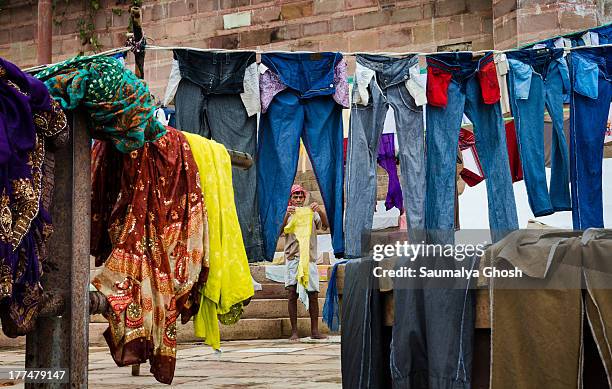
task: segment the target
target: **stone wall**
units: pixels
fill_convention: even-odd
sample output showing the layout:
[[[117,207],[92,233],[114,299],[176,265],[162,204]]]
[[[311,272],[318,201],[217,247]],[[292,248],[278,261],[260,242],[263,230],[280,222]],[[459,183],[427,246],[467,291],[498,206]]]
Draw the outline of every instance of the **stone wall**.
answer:
[[[434,51],[451,47],[470,48],[476,50],[493,47],[493,29],[491,0],[238,0],[144,0],[143,8],[144,30],[151,44],[169,46],[175,45],[206,48],[250,48],[287,50],[394,51]],[[34,65],[36,61],[36,1],[5,0],[5,7],[0,13],[0,55],[24,67]],[[58,1],[54,17],[53,62],[70,57],[89,48],[82,46],[79,36],[79,22],[85,15],[85,1]],[[101,0],[101,9],[95,13],[94,23],[98,40],[106,49],[123,45],[129,20],[127,9],[129,1]],[[164,51],[148,51],[145,77],[157,97],[163,93],[170,67],[171,53]]]

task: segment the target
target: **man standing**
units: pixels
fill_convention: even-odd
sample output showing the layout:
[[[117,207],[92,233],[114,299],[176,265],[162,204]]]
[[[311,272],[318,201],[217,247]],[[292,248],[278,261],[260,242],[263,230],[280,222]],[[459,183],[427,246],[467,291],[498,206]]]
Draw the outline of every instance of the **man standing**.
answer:
[[[325,213],[316,202],[312,202],[309,207],[313,211],[309,242],[308,283],[306,290],[308,297],[308,308],[311,321],[311,339],[324,339],[327,338],[318,331],[318,319],[319,307],[318,303],[319,281],[319,276],[316,263],[317,257],[317,229],[326,229],[329,224]],[[295,341],[299,340],[297,327],[298,274],[300,248],[298,239],[292,231],[285,234],[285,242],[284,251],[286,263],[286,270],[285,286],[289,292],[288,309],[292,331],[289,341]],[[291,222],[296,213],[296,208],[304,206],[307,192],[301,185],[292,185],[289,203],[281,230]]]

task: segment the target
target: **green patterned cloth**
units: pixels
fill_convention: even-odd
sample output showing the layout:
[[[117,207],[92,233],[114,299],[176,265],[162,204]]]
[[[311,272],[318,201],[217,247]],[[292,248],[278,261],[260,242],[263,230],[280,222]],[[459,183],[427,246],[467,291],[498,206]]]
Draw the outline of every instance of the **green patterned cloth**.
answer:
[[[60,102],[63,109],[71,110],[80,106],[84,107],[90,117],[91,135],[97,139],[111,140],[119,151],[127,153],[140,148],[147,142],[152,142],[165,134],[166,128],[154,118],[155,106],[147,85],[115,58],[79,56],[52,66],[40,72],[35,76],[44,82],[53,98]]]

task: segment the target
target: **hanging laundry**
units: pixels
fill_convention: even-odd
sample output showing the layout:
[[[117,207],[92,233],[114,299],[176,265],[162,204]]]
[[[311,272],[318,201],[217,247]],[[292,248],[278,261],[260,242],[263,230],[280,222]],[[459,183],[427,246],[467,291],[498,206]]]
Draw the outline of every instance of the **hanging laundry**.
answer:
[[[395,150],[395,134],[391,133],[381,135],[377,159],[378,164],[387,172],[388,178],[388,185],[387,194],[385,202],[385,207],[387,211],[394,207],[403,212],[403,202],[402,191],[398,175],[397,166],[397,162]]]
[[[402,209],[406,209],[409,231],[424,229],[425,203],[425,150],[422,105],[426,101],[424,88],[415,81],[409,89],[407,84],[418,72],[418,57],[413,55],[397,58],[372,55],[358,55],[355,76],[356,86],[353,90],[353,99],[347,160],[345,231],[346,235],[346,257],[360,257],[362,253],[362,233],[372,230],[372,222],[376,197],[376,157],[388,109],[393,109],[398,138],[400,167],[402,171],[401,179]]]
[[[383,302],[379,278],[372,276],[373,268],[379,263],[368,259],[359,258],[349,260],[346,264],[343,291],[342,306],[340,311],[341,335],[341,357],[342,387],[348,389],[387,389],[396,384],[388,372],[393,365],[389,362],[388,331],[383,324]]]
[[[509,94],[507,84],[507,76],[509,69],[507,58],[505,53],[494,53],[494,62],[496,67],[496,71],[498,82],[500,89],[500,102],[502,115],[510,113],[510,107]]]
[[[173,58],[167,87],[162,102],[162,106],[166,107],[170,105],[173,101],[175,97],[181,78],[180,69],[178,60],[174,59]]]
[[[481,263],[481,268],[494,266],[499,269],[520,269],[524,276],[514,279],[488,278],[491,303],[491,388],[518,388],[533,389],[547,387],[554,381],[554,388],[573,389],[588,387],[584,360],[587,335],[592,337],[601,360],[593,361],[597,365],[603,365],[604,381],[611,382],[612,359],[608,334],[612,327],[612,292],[608,286],[612,284],[611,268],[608,254],[612,248],[612,236],[609,230],[590,229],[585,231],[536,229],[516,231],[487,249]]]
[[[332,270],[329,280],[323,311],[323,319],[330,331],[335,332],[339,331],[340,327],[340,310],[336,275],[338,271],[339,266],[348,262],[344,260],[334,264]]]
[[[290,218],[284,228],[284,233],[294,235],[299,247],[299,263],[297,267],[296,276],[297,283],[307,289],[309,285],[309,276],[310,248],[311,236],[314,228],[313,221],[314,212],[308,207],[296,207],[295,212]],[[293,258],[286,258],[288,262]],[[316,238],[316,230],[315,232],[315,240]],[[287,246],[287,241],[284,245]]]
[[[460,174],[464,182],[471,187],[477,185],[485,179],[481,164],[477,154],[475,138],[473,132],[467,129],[461,128],[459,138],[459,148],[462,155],[462,160],[463,166]],[[506,136],[506,141],[508,152],[512,182],[517,182],[523,180],[523,175],[514,126],[514,121],[510,120],[505,122]]]
[[[154,141],[165,134],[165,127],[155,119],[154,102],[145,83],[124,67],[117,59],[102,56],[94,57],[85,57],[74,58],[52,66],[36,74],[37,78],[44,81],[52,97],[60,103],[63,109],[72,110],[81,105],[89,115],[91,136],[97,139],[111,140],[117,149],[125,153],[141,148],[145,143]]]
[[[476,151],[474,134],[469,130],[462,128],[459,135],[459,149],[462,154],[462,169],[460,172],[460,176],[467,185],[471,187],[477,185],[485,179],[480,162]]]
[[[506,135],[506,140],[507,146],[510,165],[510,170],[513,183],[523,180],[523,175],[522,164],[520,158],[518,146],[517,137],[514,120],[510,120],[505,122]]]
[[[508,82],[512,111],[516,126],[517,138],[529,203],[535,217],[548,215],[558,211],[571,211],[571,204],[569,182],[569,158],[567,142],[563,128],[563,94],[570,91],[568,67],[563,54],[564,50],[543,48],[507,52],[507,56],[510,67]],[[544,108],[546,108],[553,122],[553,130],[551,148],[551,172],[550,191],[548,190],[545,170],[544,133]]]
[[[581,230],[593,227],[603,227],[602,169],[603,147],[610,104],[612,99],[612,84],[610,70],[612,66],[612,47],[594,47],[571,51],[570,58],[572,69],[571,79],[572,85],[570,123],[570,163],[573,228]]]
[[[122,159],[122,169],[93,175],[92,190],[107,187],[109,182],[116,181],[121,182],[118,196],[104,203],[104,207],[112,209],[110,217],[102,230],[93,230],[97,224],[92,225],[92,234],[108,234],[112,248],[102,267],[92,279],[92,284],[107,297],[112,311],[108,316],[109,327],[104,334],[114,360],[120,367],[150,361],[152,373],[158,381],[168,384],[172,382],[176,360],[176,320],[202,270],[202,260],[205,256],[203,239],[205,222],[201,189],[195,162],[186,138],[178,131],[167,126],[166,134],[154,142],[145,143],[144,147],[128,154],[118,155],[108,142],[95,141],[93,152],[96,166],[104,166],[104,160]],[[92,213],[92,220],[102,218],[100,214]],[[93,203],[91,209],[100,209],[101,205]]]
[[[428,99],[427,114],[427,173],[426,228],[431,230],[446,231],[454,230],[455,181],[454,176],[456,152],[462,116],[464,112],[473,124],[479,158],[486,178],[488,203],[489,221],[494,241],[498,240],[509,231],[519,228],[512,182],[508,168],[509,164],[504,126],[499,103],[500,94],[492,52],[477,60],[473,59],[471,53],[456,53],[454,54],[435,54],[427,56],[428,69],[427,90]]]
[[[0,57],[0,317],[4,334],[10,337],[22,336],[33,330],[41,305],[43,291],[40,281],[43,269],[42,264],[47,257],[47,242],[53,230],[49,213],[53,188],[54,159],[52,150],[64,144],[68,134],[67,118],[57,103],[52,100],[44,84],[38,80],[24,73],[15,65]]]
[[[199,52],[191,50],[175,50],[174,55],[178,63],[181,79],[176,91],[175,102],[177,128],[191,133],[195,133],[223,144],[226,148],[247,153],[255,157],[257,150],[257,114],[260,110],[259,81],[255,52]],[[253,165],[248,171],[237,167],[233,169],[232,175],[236,204],[241,232],[249,260],[253,262],[262,261],[263,255],[261,228],[258,211],[257,188],[257,167]]]
[[[343,221],[342,107],[348,106],[348,86],[346,78],[346,63],[340,54],[326,52],[309,54],[262,54],[262,64],[267,67],[261,76],[260,83],[262,110],[259,129],[259,147],[256,160],[258,182],[259,206],[264,238],[265,258],[271,260],[274,254],[290,192],[297,168],[300,137],[309,154],[329,219],[334,251],[338,256],[344,252]]]
[[[199,172],[199,176],[207,210],[209,234],[209,272],[201,293],[200,308],[194,319],[195,335],[205,339],[205,343],[216,349],[220,349],[220,336],[218,320],[225,324],[233,324],[242,316],[243,304],[254,295],[254,290],[244,245],[240,237],[240,227],[237,214],[232,183],[232,170],[230,157],[225,147],[221,144],[198,135],[185,132],[184,135],[188,141]]]

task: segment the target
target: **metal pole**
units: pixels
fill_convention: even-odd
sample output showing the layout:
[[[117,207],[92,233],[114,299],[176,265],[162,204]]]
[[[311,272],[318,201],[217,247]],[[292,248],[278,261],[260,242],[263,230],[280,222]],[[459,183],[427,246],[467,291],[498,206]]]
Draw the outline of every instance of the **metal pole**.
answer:
[[[51,214],[53,220],[54,232],[49,244],[50,255],[47,261],[48,271],[43,275],[42,282],[45,291],[54,295],[62,296],[65,308],[61,316],[38,318],[35,330],[26,336],[26,368],[58,368],[69,369],[70,384],[26,384],[26,388],[86,388],[88,377],[88,351],[89,291],[90,207],[91,186],[90,175],[90,140],[84,118],[75,113],[69,145],[56,151],[55,189]]]
[[[37,51],[37,61],[39,65],[44,64],[48,64],[52,62],[52,0],[38,0],[38,32],[37,36],[38,40]]]

